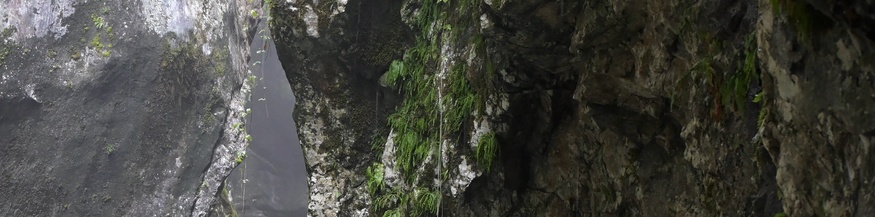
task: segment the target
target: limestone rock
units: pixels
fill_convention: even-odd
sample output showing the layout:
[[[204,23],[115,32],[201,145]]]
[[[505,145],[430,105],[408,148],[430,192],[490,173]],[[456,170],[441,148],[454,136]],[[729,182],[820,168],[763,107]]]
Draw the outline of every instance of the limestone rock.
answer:
[[[869,147],[873,137],[872,42],[873,11],[868,1],[747,1],[725,0],[701,1],[495,1],[350,1],[344,1],[342,11],[331,1],[291,1],[273,8],[290,14],[273,22],[281,57],[298,98],[297,118],[311,173],[311,216],[345,216],[382,215],[381,210],[369,210],[364,168],[378,159],[391,171],[394,144],[386,143],[386,150],[371,151],[370,141],[379,141],[390,133],[383,123],[401,97],[380,86],[382,72],[387,70],[392,59],[403,59],[398,50],[424,40],[437,45],[427,74],[451,83],[445,72],[456,63],[465,63],[469,70],[463,77],[484,94],[484,111],[467,120],[460,136],[468,145],[441,142],[440,163],[448,168],[462,168],[431,185],[442,193],[441,214],[448,216],[771,216],[783,212],[795,216],[862,216],[873,211],[872,158]],[[495,132],[500,146],[498,161],[487,174],[480,164],[471,164],[479,132]],[[427,158],[418,170],[419,178],[427,178],[436,158]],[[422,21],[420,15],[433,9],[437,7],[443,18]],[[311,7],[319,19],[309,16]]]
[[[205,216],[216,202],[219,186],[236,165],[236,153],[244,148],[243,116],[245,103],[248,99],[247,71],[248,43],[252,33],[244,28],[255,21],[247,16],[248,11],[259,7],[255,2],[244,0],[206,1],[145,0],[139,1],[29,1],[13,0],[0,3],[0,131],[0,195],[0,216]]]

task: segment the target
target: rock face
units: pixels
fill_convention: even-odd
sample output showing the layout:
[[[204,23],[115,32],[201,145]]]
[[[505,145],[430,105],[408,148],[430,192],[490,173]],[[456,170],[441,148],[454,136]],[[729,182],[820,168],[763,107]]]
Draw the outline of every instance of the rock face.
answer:
[[[875,4],[870,1],[843,2],[825,1],[802,6],[814,20],[808,25],[786,25],[788,20],[779,19],[772,10],[763,11],[758,22],[757,36],[761,49],[762,66],[768,75],[764,85],[768,99],[768,116],[763,131],[764,144],[777,166],[777,180],[784,199],[784,206],[788,214],[796,216],[865,216],[875,212],[875,157],[871,145],[875,135],[875,89],[875,71],[873,65],[875,58],[875,32],[872,28],[875,23],[875,13],[871,10]],[[790,22],[806,18],[791,17]],[[798,29],[809,29],[801,34]]]
[[[279,58],[286,72],[297,101],[294,114],[309,176],[308,184],[310,192],[308,210],[309,216],[362,216],[368,213],[369,203],[366,180],[363,175],[375,156],[371,143],[374,138],[388,133],[385,123],[388,113],[393,107],[394,92],[379,86],[377,80],[385,70],[383,62],[400,57],[403,26],[400,20],[400,2],[386,1],[376,1],[366,4],[357,2],[348,4],[344,1],[323,1],[316,3],[309,1],[274,1],[271,24]],[[391,37],[381,37],[384,33]]]
[[[249,86],[245,81],[247,77],[248,42],[253,32],[246,28],[255,22],[248,14],[259,6],[251,1],[177,1],[173,0],[111,1],[27,1],[13,0],[0,3],[0,130],[0,195],[0,216],[205,216],[216,202],[217,193],[225,178],[236,165],[237,153],[245,148],[245,133],[242,127]]]
[[[792,216],[864,216],[874,207],[872,139],[875,134],[873,82],[873,5],[866,1],[739,1],[735,0],[689,1],[461,1],[298,1],[277,2],[272,8],[276,16],[272,26],[279,53],[297,98],[296,118],[310,174],[310,216],[382,216],[386,211],[417,215],[420,188],[436,191],[441,195],[440,213],[449,216],[771,216],[783,212]],[[463,64],[464,78],[482,100],[482,107],[465,118],[460,131],[447,136],[440,128],[439,142],[419,164],[413,178],[398,173],[398,141],[393,135],[403,129],[383,123],[404,99],[405,87],[381,88],[379,78],[395,58],[407,63],[423,54],[429,58],[420,65],[403,65],[403,70],[427,69],[421,76],[432,80],[440,98],[457,78],[448,73]],[[495,132],[499,150],[494,164],[487,168],[479,159],[478,149],[488,132]],[[368,165],[379,165],[380,182],[388,186],[369,193]],[[449,106],[437,104],[441,124]],[[373,150],[370,142],[389,137],[386,143]],[[393,195],[413,195],[414,203]],[[422,43],[433,49],[417,49]]]

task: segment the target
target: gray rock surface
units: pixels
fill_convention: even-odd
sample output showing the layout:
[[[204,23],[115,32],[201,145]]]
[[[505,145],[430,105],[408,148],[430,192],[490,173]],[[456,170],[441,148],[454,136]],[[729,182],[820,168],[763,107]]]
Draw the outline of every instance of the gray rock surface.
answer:
[[[816,21],[811,32],[799,32],[800,25],[793,25],[794,19],[774,15],[774,10],[763,10],[757,25],[757,39],[762,46],[760,56],[768,76],[764,83],[769,108],[766,124],[763,128],[763,139],[766,148],[778,166],[777,178],[784,200],[784,207],[791,216],[868,216],[875,212],[875,158],[871,145],[875,134],[875,71],[873,67],[875,56],[875,33],[872,28],[875,18],[872,9],[875,3],[868,1],[851,1],[847,2],[827,1],[817,2],[810,0],[809,13]],[[765,3],[762,7],[771,7]]]
[[[147,0],[137,1],[30,1],[12,0],[0,2],[0,138],[0,208],[0,216],[204,216],[216,202],[220,185],[236,165],[236,153],[245,147],[245,133],[238,123],[242,124],[249,93],[247,63],[251,31],[245,28],[255,20],[247,17],[250,10],[259,8],[256,2],[246,0],[208,1]]]
[[[309,199],[308,216],[362,216],[368,214],[369,202],[364,172],[374,159],[376,152],[372,149],[373,138],[389,134],[384,122],[398,95],[393,91],[380,87],[377,80],[385,69],[382,62],[374,59],[382,58],[386,61],[399,57],[402,51],[400,45],[402,27],[397,12],[400,8],[400,2],[380,1],[373,4],[362,4],[343,1],[276,1],[273,7],[272,34],[277,47],[277,51],[296,98],[294,117],[303,149],[308,173]],[[395,38],[380,37],[387,32],[398,33]],[[361,53],[364,49],[371,53]]]
[[[643,1],[438,1],[410,0],[399,3],[388,1],[298,1],[280,2],[272,8],[280,16],[273,27],[282,63],[297,70],[287,73],[297,98],[296,118],[310,174],[310,216],[382,216],[381,210],[368,209],[374,197],[361,198],[367,187],[364,168],[376,161],[391,167],[393,143],[386,143],[385,150],[369,151],[368,138],[386,138],[390,130],[384,128],[385,113],[392,113],[399,97],[377,87],[379,74],[413,42],[414,33],[426,28],[427,35],[438,38],[437,62],[423,67],[438,77],[455,63],[465,62],[470,70],[464,77],[476,87],[485,88],[487,111],[466,121],[464,136],[469,144],[476,144],[478,132],[497,131],[501,160],[486,174],[482,165],[470,165],[475,146],[448,143],[440,154],[447,168],[463,168],[431,187],[441,189],[443,216],[771,216],[783,212],[792,216],[867,216],[875,206],[870,145],[875,127],[873,119],[872,72],[875,17],[870,1]],[[448,16],[422,24],[417,18],[424,11],[423,5],[435,6]],[[390,167],[386,173],[391,186],[393,174]],[[361,109],[377,108],[375,112],[352,112]]]

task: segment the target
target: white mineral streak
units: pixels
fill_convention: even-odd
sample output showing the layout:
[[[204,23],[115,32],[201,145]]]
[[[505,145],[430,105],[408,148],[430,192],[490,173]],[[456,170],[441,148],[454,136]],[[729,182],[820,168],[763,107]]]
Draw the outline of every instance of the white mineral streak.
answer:
[[[336,14],[345,12],[345,5],[347,4],[348,0],[337,0],[336,2],[337,6],[335,12],[332,14],[336,15]]]
[[[223,16],[226,11],[226,5],[215,1],[198,1],[176,0],[141,0],[142,4],[142,14],[145,19],[147,27],[159,35],[163,35],[170,32],[174,33],[182,39],[186,40],[190,30],[197,30],[193,32],[203,33],[198,35],[199,40],[206,40],[201,42],[214,42],[216,37],[223,36],[222,29],[225,25]]]
[[[319,37],[318,26],[318,16],[315,11],[314,11],[310,5],[307,5],[305,14],[303,20],[307,26],[307,34],[312,37]]]
[[[472,165],[468,163],[467,158],[463,157],[461,162],[457,168],[458,176],[453,179],[451,185],[451,192],[453,197],[459,197],[461,193],[463,193],[468,186],[474,178],[481,174],[475,170]]]
[[[384,147],[381,161],[384,166],[384,182],[390,187],[395,188],[399,187],[403,184],[402,180],[400,176],[400,172],[396,164],[396,157],[395,153],[397,148],[396,148],[394,143],[394,139],[397,135],[393,129],[386,140]]]

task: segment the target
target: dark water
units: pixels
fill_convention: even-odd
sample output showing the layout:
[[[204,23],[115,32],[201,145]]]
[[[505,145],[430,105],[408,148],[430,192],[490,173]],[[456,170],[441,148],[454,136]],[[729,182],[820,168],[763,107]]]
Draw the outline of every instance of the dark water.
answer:
[[[307,180],[303,156],[292,115],[295,98],[276,55],[276,51],[271,40],[266,41],[257,36],[252,45],[252,65],[256,61],[262,62],[250,68],[259,79],[247,107],[253,110],[247,127],[253,139],[247,151],[247,158],[230,176],[228,181],[235,207],[241,216],[288,216],[293,217],[306,216],[306,206],[308,201]],[[264,49],[265,41],[268,47]],[[263,53],[256,52],[263,49]]]

